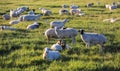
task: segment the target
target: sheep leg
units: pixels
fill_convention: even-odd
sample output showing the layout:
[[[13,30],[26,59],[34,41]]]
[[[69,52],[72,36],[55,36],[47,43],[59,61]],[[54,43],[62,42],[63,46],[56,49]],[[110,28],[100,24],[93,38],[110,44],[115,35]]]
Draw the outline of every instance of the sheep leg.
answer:
[[[72,39],[72,43],[75,44],[76,42],[76,40],[74,36]]]

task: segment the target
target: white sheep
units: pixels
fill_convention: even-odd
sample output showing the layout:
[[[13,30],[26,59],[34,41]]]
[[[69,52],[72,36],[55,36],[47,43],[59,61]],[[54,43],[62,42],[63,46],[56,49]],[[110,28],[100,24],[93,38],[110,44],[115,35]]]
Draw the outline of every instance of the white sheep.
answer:
[[[9,26],[0,26],[0,30],[2,31],[3,30],[15,30],[17,29]]]
[[[45,34],[45,36],[47,39],[47,43],[49,43],[50,39],[53,38],[58,38],[56,34],[55,33],[55,29],[54,28],[50,28],[46,30],[44,34]]]
[[[59,51],[54,51],[50,50],[48,47],[44,48],[43,57],[44,61],[45,60],[51,61],[59,59],[61,57],[61,53],[60,55]]]
[[[21,15],[19,18],[20,21],[36,21],[43,15],[37,14],[39,15]]]
[[[39,28],[40,24],[41,23],[35,22],[32,24],[27,26],[27,29],[34,29]]]
[[[71,15],[79,15],[81,11],[81,9],[71,9],[70,12]]]
[[[52,50],[59,51],[66,49],[71,49],[72,47],[67,44],[66,45],[66,41],[61,39],[57,41],[57,43],[52,45],[51,48]]]
[[[28,15],[35,15],[35,9],[34,9],[30,11],[29,10]]]
[[[80,30],[81,38],[84,43],[85,43],[87,48],[88,48],[92,45],[96,45],[99,44],[101,49],[101,51],[103,51],[103,47],[104,45],[107,41],[106,37],[102,34],[94,33],[87,33],[83,31],[85,30],[81,29]]]
[[[18,20],[13,20],[8,23],[10,24],[17,24],[21,22]]]
[[[5,14],[1,17],[5,20],[10,20],[10,15],[6,14]]]
[[[70,9],[78,9],[79,7],[79,6],[72,4],[74,5],[70,5]]]
[[[69,11],[66,9],[60,9],[59,12],[60,15],[69,15]]]
[[[52,11],[44,8],[39,8],[42,12],[44,16],[50,16],[52,13]]]
[[[65,20],[60,21],[62,20],[57,20],[50,22],[50,27],[52,28],[56,27],[59,28],[63,28],[67,21],[68,23],[69,19],[63,19]]]
[[[117,8],[117,6],[115,5],[111,5],[110,7],[109,5],[109,10],[113,10]]]
[[[60,29],[59,30],[56,26],[55,28],[55,32],[59,39],[67,38],[71,38],[72,39],[72,43],[75,44],[76,42],[76,41],[75,37],[77,36],[78,32],[79,31],[73,28]]]

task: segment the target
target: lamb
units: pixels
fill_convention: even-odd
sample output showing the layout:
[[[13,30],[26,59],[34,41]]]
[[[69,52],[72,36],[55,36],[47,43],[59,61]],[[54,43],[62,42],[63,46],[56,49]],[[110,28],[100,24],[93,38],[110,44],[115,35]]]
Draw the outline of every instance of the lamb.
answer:
[[[57,51],[61,51],[65,49],[69,49],[73,48],[67,45],[65,40],[60,39],[60,40],[57,41],[57,43],[52,45],[51,48],[53,50]]]
[[[21,22],[18,20],[13,20],[8,23],[10,24],[17,24]]]
[[[60,55],[59,51],[51,51],[47,46],[45,49],[44,47],[43,58],[45,60],[51,61],[59,59],[61,57],[61,53]]]
[[[41,14],[37,14],[39,15],[23,15],[19,17],[19,20],[22,21],[36,21],[40,18]]]
[[[101,49],[101,51],[103,51],[103,47],[104,45],[107,41],[106,37],[102,34],[92,33],[85,33],[83,29],[80,29],[81,38],[84,43],[85,43],[87,48],[88,48],[92,45],[96,45],[99,44]]]
[[[60,15],[69,15],[69,11],[66,9],[60,9],[59,12]]]
[[[47,39],[47,43],[49,43],[50,39],[53,38],[58,38],[56,34],[55,33],[55,29],[54,28],[50,28],[45,31],[45,36]]]
[[[78,32],[79,31],[73,28],[60,29],[59,30],[56,26],[55,28],[55,32],[59,39],[70,38],[72,39],[72,43],[75,44],[76,42],[75,36],[76,37],[78,33]]]
[[[52,13],[52,11],[44,8],[39,8],[42,12],[44,16],[50,16]]]
[[[10,15],[6,14],[5,14],[1,17],[5,20],[10,20]]]
[[[27,26],[27,29],[34,29],[39,28],[40,25],[39,24],[41,23],[35,22],[32,24]]]
[[[61,21],[56,20],[51,22],[50,23],[50,27],[52,28],[56,27],[60,29],[61,28],[63,28],[66,23],[66,22],[70,21],[67,19],[65,19]]]

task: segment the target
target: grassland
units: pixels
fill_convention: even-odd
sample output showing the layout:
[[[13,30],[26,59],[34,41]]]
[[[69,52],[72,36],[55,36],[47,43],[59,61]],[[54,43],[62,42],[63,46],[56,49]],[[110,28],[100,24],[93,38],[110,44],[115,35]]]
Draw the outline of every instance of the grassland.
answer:
[[[29,6],[31,10],[32,8],[36,9],[36,14],[41,13],[38,9],[38,8],[43,7],[47,8],[53,11],[53,15],[51,16],[43,16],[37,21],[42,23],[42,24],[38,29],[32,30],[26,30],[27,25],[34,23],[32,22],[34,21],[24,22],[19,22],[21,23],[14,25],[10,26],[15,27],[21,30],[13,31],[6,30],[0,31],[0,71],[120,71],[120,21],[113,23],[108,23],[101,21],[104,19],[114,17],[119,17],[120,13],[120,8],[112,11],[110,11],[103,6],[106,4],[111,4],[113,0],[63,0],[13,0],[0,0],[0,25],[10,25],[10,24],[7,23],[11,20],[6,21],[2,19],[2,15],[6,13],[9,14],[9,10],[11,9],[15,9],[21,6]],[[61,52],[61,59],[53,61],[46,61],[42,59],[42,55],[44,47],[49,47],[54,43],[57,41],[53,39],[50,44],[46,44],[47,42],[45,37],[43,34],[44,31],[49,28],[49,24],[48,23],[56,19],[65,19],[63,18],[67,18],[71,20],[64,26],[68,27],[72,27],[78,29],[84,29],[89,32],[93,32],[100,33],[104,34],[107,38],[107,42],[105,45],[104,53],[105,52],[104,56],[103,57],[99,51],[99,47],[97,46],[93,46],[89,49],[86,48],[80,37],[80,33],[77,37],[76,36],[77,42],[75,45],[71,44],[71,40],[70,39],[66,39],[68,44],[73,47],[71,50],[66,50]],[[79,17],[75,16],[59,16],[58,12],[61,7],[61,5],[66,4],[70,6],[73,3],[80,6],[80,7],[86,14],[86,16]],[[90,2],[91,2],[95,3],[94,7],[90,8],[85,7],[85,5]],[[98,1],[102,2],[101,3],[100,5],[96,5]],[[113,1],[117,2],[120,0],[115,0]],[[27,12],[22,13],[26,15]],[[46,22],[46,19],[48,19],[48,22]],[[15,19],[17,18],[12,18]]]

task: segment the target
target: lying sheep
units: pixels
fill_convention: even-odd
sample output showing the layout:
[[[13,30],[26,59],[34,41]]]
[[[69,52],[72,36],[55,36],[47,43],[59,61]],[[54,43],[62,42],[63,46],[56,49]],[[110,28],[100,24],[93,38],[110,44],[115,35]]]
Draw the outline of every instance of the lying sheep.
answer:
[[[18,20],[13,20],[8,23],[11,24],[14,25],[12,24],[17,24],[21,22]]]
[[[2,31],[3,30],[15,30],[17,29],[9,26],[0,26],[0,30]]]
[[[82,16],[84,16],[86,14],[82,12],[81,9],[71,9],[70,12],[71,15]]]
[[[88,48],[92,45],[96,45],[99,44],[101,49],[101,51],[103,51],[103,47],[107,40],[105,36],[103,34],[91,33],[85,33],[83,29],[80,30],[81,38],[86,45],[87,49]]]
[[[78,6],[73,4],[73,5],[70,6],[70,9],[78,9],[80,7]]]
[[[60,51],[51,51],[47,46],[44,50],[43,55],[43,59],[46,60],[51,61],[59,59],[61,56],[59,52]]]
[[[28,15],[35,15],[35,9],[32,9],[32,10],[28,12]]]
[[[61,28],[63,28],[66,23],[66,22],[70,21],[67,19],[65,19],[61,21],[57,20],[50,22],[50,27],[52,28],[56,27],[60,29]]]
[[[60,40],[57,41],[57,43],[52,45],[51,48],[52,50],[59,51],[66,49],[69,49],[73,48],[67,45],[65,40],[60,39]]]
[[[94,3],[89,3],[88,2],[87,7],[93,7]]]
[[[60,9],[59,12],[60,15],[69,15],[69,11],[66,9]]]
[[[59,39],[67,38],[71,38],[72,39],[72,43],[75,44],[76,42],[75,36],[76,37],[78,33],[78,31],[76,29],[72,28],[60,29],[59,30],[56,26],[55,28],[55,32]]]
[[[42,12],[44,16],[50,16],[52,13],[52,11],[44,8],[39,8]]]
[[[111,5],[107,4],[104,6],[110,10],[113,10],[117,8],[117,6],[115,5]]]
[[[10,15],[6,14],[5,14],[1,17],[5,20],[10,20]]]
[[[27,26],[27,29],[34,29],[39,28],[40,24],[41,23],[35,22],[32,24]]]
[[[21,15],[19,18],[20,21],[36,21],[43,15],[37,14],[39,15]]]
[[[45,36],[47,39],[47,43],[49,43],[50,39],[53,38],[58,38],[56,34],[55,33],[55,29],[54,28],[50,28],[45,31]]]

